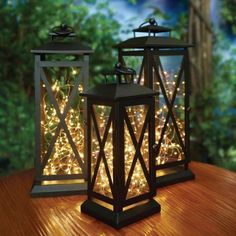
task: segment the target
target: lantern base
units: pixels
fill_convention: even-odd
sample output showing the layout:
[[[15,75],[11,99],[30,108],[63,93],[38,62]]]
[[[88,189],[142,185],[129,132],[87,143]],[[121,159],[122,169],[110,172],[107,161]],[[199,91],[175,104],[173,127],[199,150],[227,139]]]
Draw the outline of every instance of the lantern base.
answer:
[[[168,174],[168,170],[166,174],[163,174],[163,175],[156,178],[156,187],[161,187],[174,184],[181,182],[188,181],[186,180],[191,180],[195,179],[195,176],[193,172],[189,169],[182,169],[176,172]],[[160,170],[164,172],[166,170]],[[158,174],[158,171],[157,172]]]
[[[154,200],[152,199],[146,203],[135,207],[125,211],[119,212],[115,212],[100,205],[90,200],[86,200],[81,206],[81,210],[82,212],[92,216],[117,229],[119,229],[125,226],[135,222],[156,213],[159,213],[161,208],[159,204]]]
[[[45,185],[34,183],[31,192],[31,196],[34,197],[39,197],[56,196],[80,194],[86,194],[87,192],[87,183],[71,184],[51,184]]]

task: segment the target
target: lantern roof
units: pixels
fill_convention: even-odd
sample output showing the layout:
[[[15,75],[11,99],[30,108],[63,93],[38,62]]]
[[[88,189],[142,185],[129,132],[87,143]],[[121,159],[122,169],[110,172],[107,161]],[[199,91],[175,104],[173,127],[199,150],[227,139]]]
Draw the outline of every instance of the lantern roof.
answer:
[[[172,29],[163,26],[159,26],[154,18],[150,18],[147,22],[142,23],[138,28],[134,29],[133,28],[133,32],[146,32],[150,34],[151,33],[157,33],[170,32],[171,30]]]
[[[149,88],[132,83],[126,83],[128,82],[123,83],[121,79],[122,75],[125,79],[127,76],[131,76],[133,80],[136,73],[134,69],[127,67],[123,66],[121,63],[117,63],[113,69],[113,73],[112,73],[116,78],[117,82],[112,84],[100,84],[88,90],[81,94],[82,95],[88,97],[94,98],[95,99],[99,99],[111,101],[121,100],[125,100],[133,98],[137,98],[151,96],[157,94],[155,91]]]
[[[82,43],[74,39],[69,41],[64,39],[73,38],[77,35],[74,32],[73,28],[64,24],[60,24],[62,25],[54,27],[49,31],[49,36],[51,36],[51,41],[46,43],[35,49],[31,49],[31,53],[38,54],[85,54],[89,54],[93,53],[93,50],[89,47],[82,44]]]
[[[170,37],[159,37],[147,36],[143,36],[145,37],[141,37],[131,38],[126,40],[114,46],[117,48],[163,48],[161,49],[168,48],[181,48],[192,47],[192,44],[186,43],[178,39],[177,39]]]
[[[169,48],[183,48],[190,47],[193,45],[171,37],[161,37],[149,36],[145,36],[143,37],[137,37],[128,39],[114,46],[117,48],[162,48],[160,49]]]
[[[185,48],[193,46],[192,44],[184,42],[184,41],[171,37],[169,33],[169,36],[159,36],[158,33],[170,32],[172,30],[166,27],[160,26],[159,26],[155,20],[155,19],[151,18],[148,22],[145,22],[142,24],[137,28],[133,30],[134,34],[134,37],[126,40],[114,46],[117,48],[125,48],[129,49],[134,48],[158,48],[162,49],[169,48]],[[136,32],[148,33],[148,35],[146,36],[136,37]]]
[[[126,100],[131,99],[153,96],[157,94],[155,91],[147,87],[136,84],[99,84],[81,94],[83,96],[96,99],[100,99],[108,101]]]
[[[58,42],[52,41],[47,43],[46,43],[35,49],[33,49],[32,48],[31,53],[38,54],[89,54],[93,53],[93,51],[90,47],[82,45],[80,42],[75,42],[77,41],[71,42]]]

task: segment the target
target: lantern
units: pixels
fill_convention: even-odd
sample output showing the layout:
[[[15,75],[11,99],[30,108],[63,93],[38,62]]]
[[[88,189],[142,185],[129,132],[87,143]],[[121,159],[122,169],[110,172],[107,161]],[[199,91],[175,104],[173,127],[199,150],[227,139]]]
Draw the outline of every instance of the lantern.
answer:
[[[50,33],[52,40],[44,45],[31,51],[34,55],[35,59],[35,70],[34,74],[35,84],[35,161],[36,176],[31,193],[33,196],[67,194],[85,192],[87,188],[86,177],[86,165],[84,140],[86,136],[84,132],[84,122],[86,119],[86,114],[84,108],[86,104],[78,94],[88,87],[89,54],[93,53],[89,47],[85,47],[73,39],[74,33],[72,28],[65,25],[61,25],[52,29]]]
[[[187,168],[190,161],[190,155],[189,144],[190,140],[189,125],[189,113],[190,109],[189,104],[189,70],[188,49],[191,45],[174,38],[170,36],[170,29],[158,25],[155,19],[151,18],[148,22],[143,23],[139,28],[133,30],[135,36],[116,45],[118,52],[119,62],[127,66],[131,65],[139,72],[135,82],[153,89],[160,94],[156,97],[155,106],[156,111],[155,114],[155,141],[157,145],[155,149],[157,177],[156,183],[158,187],[187,180],[194,178],[194,174]],[[136,37],[136,33],[146,34],[140,37]]]
[[[154,133],[154,91],[148,88],[135,84],[124,83],[133,73],[132,69],[116,66],[116,75],[118,79],[118,83],[98,85],[82,94],[88,98],[87,102],[88,156],[88,199],[81,205],[81,211],[101,220],[115,228],[119,228],[160,211],[160,205],[152,198],[156,195],[155,184],[155,161],[153,157]]]

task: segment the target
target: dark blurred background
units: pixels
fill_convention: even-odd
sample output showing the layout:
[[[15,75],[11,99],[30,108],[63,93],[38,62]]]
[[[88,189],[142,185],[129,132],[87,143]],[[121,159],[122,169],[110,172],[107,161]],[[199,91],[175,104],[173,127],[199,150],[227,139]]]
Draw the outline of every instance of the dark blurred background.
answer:
[[[131,29],[138,26],[147,18],[153,16],[163,25],[171,27],[176,37],[191,41],[195,44],[195,48],[190,51],[192,82],[191,105],[192,109],[191,122],[191,141],[192,159],[210,163],[236,171],[236,38],[236,0],[197,0],[193,1],[181,0],[177,1],[171,0],[113,0],[109,1],[105,0],[56,0],[52,1],[44,0],[0,0],[0,175],[8,174],[14,171],[32,167],[34,158],[34,106],[33,57],[30,50],[48,40],[48,31],[54,26],[64,23],[73,26],[80,39],[91,45],[95,52],[91,57],[90,68],[91,80],[98,82],[102,71],[112,68],[116,59],[116,52],[111,48],[114,44],[131,36]]]

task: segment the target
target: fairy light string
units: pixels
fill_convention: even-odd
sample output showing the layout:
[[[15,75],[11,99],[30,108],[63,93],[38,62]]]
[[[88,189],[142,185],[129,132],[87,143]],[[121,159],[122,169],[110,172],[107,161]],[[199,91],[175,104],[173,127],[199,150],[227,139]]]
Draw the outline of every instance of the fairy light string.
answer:
[[[43,171],[44,175],[59,175],[80,174],[81,170],[69,142],[65,132],[62,128],[54,146],[53,151]],[[84,135],[83,112],[83,99],[78,96],[72,106],[69,110],[65,120],[69,131],[79,153],[80,157],[84,160]],[[173,161],[181,160],[185,157],[178,140],[173,124],[170,119],[165,133],[156,162],[157,165],[164,164]],[[45,89],[42,105],[43,112],[41,126],[43,132],[42,159],[46,153],[52,137],[55,135],[55,131],[59,122],[59,119],[53,106],[50,102]],[[68,80],[56,77],[51,83],[52,89],[57,100],[61,113],[63,112],[74,83],[75,76],[79,73],[74,67],[68,76]],[[140,195],[149,191],[148,183],[145,177],[139,160],[137,160],[128,190],[127,199]],[[146,115],[147,109],[144,105],[131,106],[126,108],[127,113],[137,141],[138,142]],[[184,121],[183,117],[184,111],[184,92],[185,83],[183,80],[177,90],[176,101],[172,109],[183,141],[185,136],[184,129]],[[126,123],[124,121],[124,146],[125,168],[125,182],[127,180],[136,151],[134,146]],[[113,198],[105,167],[102,159],[101,161],[93,190],[108,197]],[[157,143],[159,139],[165,122],[168,109],[161,94],[156,100],[156,111],[155,116],[156,128],[155,133]],[[96,114],[96,121],[99,128],[100,136],[103,137],[107,123],[110,114],[111,108],[106,106],[94,106],[94,110]],[[104,149],[105,157],[107,162],[112,181],[113,183],[113,154],[112,125],[111,123]],[[91,169],[92,177],[100,150],[100,148],[92,121],[91,142]],[[140,150],[148,171],[149,153],[148,130],[146,129],[144,135],[142,145]],[[171,100],[177,81],[169,79],[168,81],[163,80],[168,98]],[[155,91],[160,91],[159,82],[155,82],[154,87]],[[79,84],[78,94],[83,91],[83,86]],[[166,72],[166,77],[171,76],[176,79],[177,75],[171,75]],[[141,78],[141,85],[145,79]]]
[[[63,128],[60,131],[55,143],[52,153],[43,171],[43,175],[58,175],[77,174],[81,173],[81,169],[75,157],[75,155],[68,140],[68,138]],[[84,160],[84,129],[82,121],[83,109],[83,100],[77,95],[76,102],[69,110],[66,116],[65,121],[73,141],[76,146],[81,159]],[[42,155],[41,159],[43,159],[46,153],[52,138],[55,134],[56,129],[60,121],[58,117],[55,109],[49,98],[44,84],[43,89],[42,115],[41,128],[43,135]],[[69,96],[74,85],[75,78],[79,73],[78,69],[73,68],[70,74],[66,71],[63,78],[62,74],[61,76],[62,71],[56,73],[54,70],[54,77],[52,75],[51,88],[58,103],[59,107],[61,113],[63,113],[65,106],[67,105]],[[78,93],[83,91],[83,86],[79,84]]]

